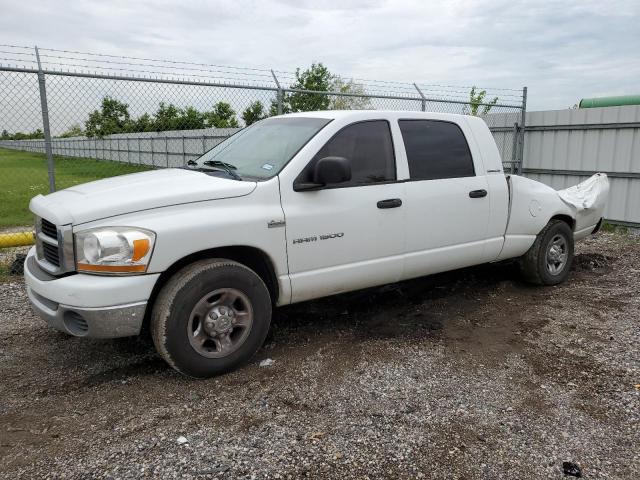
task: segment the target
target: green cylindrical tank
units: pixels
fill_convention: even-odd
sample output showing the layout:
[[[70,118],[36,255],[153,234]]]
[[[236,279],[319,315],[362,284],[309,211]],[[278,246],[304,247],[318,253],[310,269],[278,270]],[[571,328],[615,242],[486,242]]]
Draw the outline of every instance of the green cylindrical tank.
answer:
[[[640,95],[627,95],[625,96],[599,97],[600,98],[585,98],[580,100],[579,104],[579,108],[585,108],[608,107],[616,106],[635,105],[640,105]]]

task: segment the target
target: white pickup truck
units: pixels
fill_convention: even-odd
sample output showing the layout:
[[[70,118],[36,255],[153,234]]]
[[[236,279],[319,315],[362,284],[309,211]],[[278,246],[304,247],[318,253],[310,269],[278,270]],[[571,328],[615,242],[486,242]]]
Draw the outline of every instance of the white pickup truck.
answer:
[[[251,358],[267,336],[273,307],[489,262],[518,258],[526,280],[543,285],[555,285],[566,278],[572,261],[574,242],[598,230],[608,192],[607,176],[601,174],[562,192],[519,176],[505,176],[495,141],[483,120],[470,116],[400,111],[322,111],[271,117],[240,131],[183,168],[157,170],[101,180],[31,199],[30,208],[36,217],[36,244],[25,261],[25,276],[29,298],[38,314],[52,327],[75,336],[104,338],[137,335],[148,322],[158,353],[174,368],[192,377],[207,377],[231,370]]]

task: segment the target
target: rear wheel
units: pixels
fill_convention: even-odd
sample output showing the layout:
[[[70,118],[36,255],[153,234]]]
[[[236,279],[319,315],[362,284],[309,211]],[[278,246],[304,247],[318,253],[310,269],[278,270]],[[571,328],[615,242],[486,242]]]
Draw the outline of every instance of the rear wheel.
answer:
[[[538,235],[533,245],[519,261],[520,269],[525,280],[540,285],[556,285],[565,280],[569,273],[573,259],[574,251],[573,232],[566,222],[559,220],[551,220]]]
[[[257,274],[243,265],[229,260],[216,259],[201,261],[191,264],[175,274],[160,291],[152,312],[151,321],[152,335],[157,351],[173,368],[187,375],[200,378],[206,378],[232,370],[249,360],[262,344],[268,332],[271,316],[271,301],[267,287]]]

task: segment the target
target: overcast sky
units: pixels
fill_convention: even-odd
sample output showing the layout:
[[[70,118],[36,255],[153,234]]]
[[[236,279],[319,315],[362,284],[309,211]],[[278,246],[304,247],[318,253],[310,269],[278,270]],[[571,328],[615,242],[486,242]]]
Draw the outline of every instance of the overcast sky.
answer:
[[[210,1],[203,2],[143,0],[89,2],[81,0],[32,1],[0,0],[0,43],[80,50],[103,53],[175,59],[209,63],[276,68],[290,70],[321,61],[341,76],[437,84],[472,85],[514,88],[529,86],[529,110],[569,108],[583,97],[640,93],[640,1],[571,1],[524,2],[499,0],[471,1],[328,0]]]

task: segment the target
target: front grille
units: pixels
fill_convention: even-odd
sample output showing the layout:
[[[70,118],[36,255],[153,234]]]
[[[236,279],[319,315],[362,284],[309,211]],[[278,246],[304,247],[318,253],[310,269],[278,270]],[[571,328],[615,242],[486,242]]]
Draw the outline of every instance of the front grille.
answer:
[[[45,242],[42,242],[43,254],[44,258],[50,263],[58,267],[60,266],[59,251],[58,246],[51,245]]]
[[[57,228],[54,224],[50,222],[45,219],[41,219],[41,230],[43,234],[53,239],[57,240]]]
[[[73,236],[71,225],[57,225],[43,218],[36,217],[36,260],[41,269],[50,274],[55,275],[61,275],[74,270]]]

